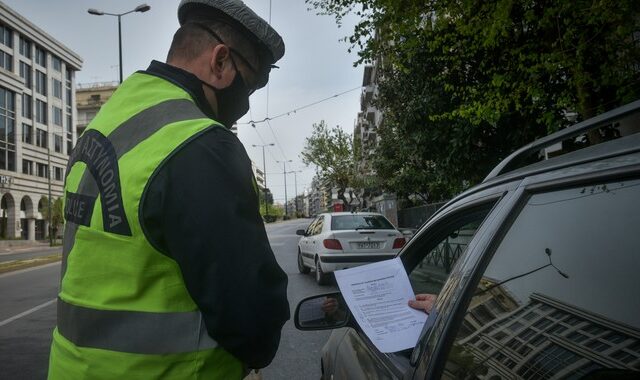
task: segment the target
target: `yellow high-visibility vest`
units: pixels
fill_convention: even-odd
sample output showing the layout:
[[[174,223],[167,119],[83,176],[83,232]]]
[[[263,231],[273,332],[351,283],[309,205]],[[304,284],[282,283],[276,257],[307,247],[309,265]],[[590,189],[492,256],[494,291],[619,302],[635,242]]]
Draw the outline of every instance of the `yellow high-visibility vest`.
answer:
[[[58,301],[58,323],[53,335],[49,368],[49,379],[241,379],[243,372],[242,363],[218,345],[208,334],[201,314],[187,290],[177,263],[153,247],[146,237],[139,218],[147,186],[164,161],[188,142],[211,128],[223,126],[204,115],[185,90],[163,79],[144,73],[136,73],[123,82],[82,135],[70,157],[65,185],[65,225],[61,286]]]

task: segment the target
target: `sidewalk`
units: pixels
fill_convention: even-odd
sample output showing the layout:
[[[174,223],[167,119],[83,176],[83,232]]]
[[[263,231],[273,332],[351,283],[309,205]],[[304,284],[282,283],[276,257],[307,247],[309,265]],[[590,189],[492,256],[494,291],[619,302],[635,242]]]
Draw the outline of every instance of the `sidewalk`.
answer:
[[[53,251],[62,247],[60,246],[49,247],[49,241],[31,241],[31,242],[19,240],[0,240],[0,255],[5,255],[19,253],[25,253],[39,251],[44,251],[50,249]]]

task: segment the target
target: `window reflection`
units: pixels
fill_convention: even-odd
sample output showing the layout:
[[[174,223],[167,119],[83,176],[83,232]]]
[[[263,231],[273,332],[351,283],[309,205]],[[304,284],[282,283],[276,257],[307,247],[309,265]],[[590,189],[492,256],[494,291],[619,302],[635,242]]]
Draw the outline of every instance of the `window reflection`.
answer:
[[[592,186],[533,195],[501,243],[485,272],[467,309],[446,363],[444,379],[537,379],[632,378],[640,368],[640,301],[636,296],[640,291],[640,283],[637,278],[640,235],[634,232],[640,222],[640,180]]]

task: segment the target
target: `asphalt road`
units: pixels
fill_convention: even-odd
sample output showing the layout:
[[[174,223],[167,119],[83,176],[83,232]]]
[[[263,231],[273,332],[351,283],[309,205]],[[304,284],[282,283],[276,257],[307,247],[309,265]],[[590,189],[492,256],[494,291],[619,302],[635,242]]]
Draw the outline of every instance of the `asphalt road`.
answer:
[[[321,349],[330,335],[330,331],[311,332],[307,331],[298,331],[293,324],[293,314],[299,301],[309,296],[331,292],[338,289],[336,285],[324,286],[318,286],[312,272],[307,275],[299,274],[297,267],[297,243],[300,237],[295,234],[296,229],[305,229],[313,219],[305,219],[286,222],[268,226],[267,230],[272,249],[282,269],[287,273],[289,278],[288,291],[292,319],[287,322],[283,328],[280,346],[275,358],[271,365],[263,370],[263,379],[319,379],[321,374],[320,367],[320,355]]]
[[[51,333],[55,323],[55,300],[58,289],[60,266],[59,262],[0,275],[0,379],[45,379],[48,365],[49,348],[51,341]],[[284,326],[279,350],[272,364],[261,372],[262,379],[316,379],[320,377],[320,350],[331,333],[329,331],[311,332],[297,331],[291,319]],[[312,273],[308,275],[299,274],[296,265],[296,248],[299,237],[295,235],[295,230],[305,228],[312,220],[306,219],[267,225],[267,231],[272,248],[279,263],[289,277],[288,294],[292,316],[298,302],[308,296],[330,292],[337,288],[333,285],[321,287],[316,284]]]
[[[49,348],[51,341],[51,335],[55,322],[56,307],[54,301],[58,291],[58,284],[60,273],[60,263],[56,262],[42,266],[0,275],[0,378],[9,380],[14,379],[45,379],[48,365]]]

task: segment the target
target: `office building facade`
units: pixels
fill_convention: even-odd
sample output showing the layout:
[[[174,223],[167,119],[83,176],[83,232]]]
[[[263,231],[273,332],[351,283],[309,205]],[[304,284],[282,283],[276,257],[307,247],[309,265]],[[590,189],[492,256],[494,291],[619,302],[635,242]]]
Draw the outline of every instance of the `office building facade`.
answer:
[[[0,1],[0,201],[1,205],[0,226],[0,239],[21,239],[32,240],[45,238],[48,227],[43,214],[43,209],[48,207],[47,199],[54,200],[62,196],[68,157],[76,141],[75,74],[82,67],[82,58]]]

